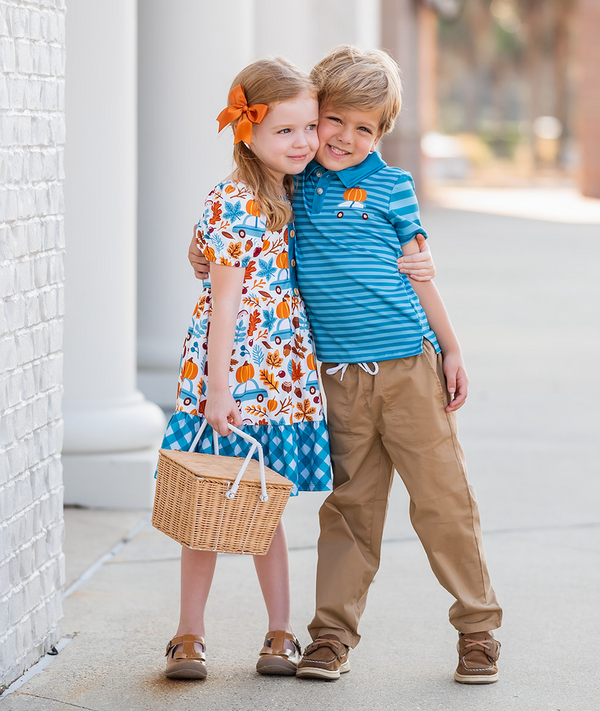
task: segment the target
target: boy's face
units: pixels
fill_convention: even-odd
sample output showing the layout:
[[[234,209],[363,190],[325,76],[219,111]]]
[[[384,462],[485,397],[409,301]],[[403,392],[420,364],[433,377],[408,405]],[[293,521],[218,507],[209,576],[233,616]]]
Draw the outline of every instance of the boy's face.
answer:
[[[374,150],[380,138],[379,127],[381,116],[381,110],[377,109],[366,111],[351,109],[337,109],[331,105],[326,105],[321,108],[318,128],[319,146],[315,159],[325,168],[334,171],[338,171],[360,164]]]

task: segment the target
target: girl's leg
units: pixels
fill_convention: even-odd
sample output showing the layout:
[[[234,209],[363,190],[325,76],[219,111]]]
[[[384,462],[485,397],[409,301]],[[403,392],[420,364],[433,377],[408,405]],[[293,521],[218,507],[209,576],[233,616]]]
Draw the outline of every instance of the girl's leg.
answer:
[[[182,546],[181,569],[181,604],[179,625],[175,637],[183,637],[182,642],[172,647],[170,642],[167,653],[168,657],[165,674],[168,678],[185,679],[204,679],[207,675],[203,644],[199,641],[193,641],[194,655],[189,647],[191,640],[186,640],[185,635],[192,635],[204,638],[205,633],[204,620],[204,612],[214,573],[217,554],[212,552],[192,550]]]
[[[290,593],[289,570],[287,542],[283,523],[280,521],[268,553],[264,556],[254,556],[254,562],[262,592],[267,609],[269,621],[268,629],[272,631],[281,630],[292,633],[290,609]]]
[[[216,552],[192,550],[182,546],[181,569],[181,604],[179,625],[176,636],[187,634],[205,636],[204,612],[214,573],[217,557]]]

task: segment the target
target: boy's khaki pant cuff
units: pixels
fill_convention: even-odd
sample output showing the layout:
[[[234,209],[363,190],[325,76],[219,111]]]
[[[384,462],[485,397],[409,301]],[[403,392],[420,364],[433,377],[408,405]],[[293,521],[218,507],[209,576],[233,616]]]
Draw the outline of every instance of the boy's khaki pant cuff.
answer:
[[[361,637],[360,635],[353,635],[344,630],[332,628],[320,628],[316,630],[309,627],[308,630],[313,641],[325,635],[335,635],[342,643],[348,647],[353,648],[357,645]]]

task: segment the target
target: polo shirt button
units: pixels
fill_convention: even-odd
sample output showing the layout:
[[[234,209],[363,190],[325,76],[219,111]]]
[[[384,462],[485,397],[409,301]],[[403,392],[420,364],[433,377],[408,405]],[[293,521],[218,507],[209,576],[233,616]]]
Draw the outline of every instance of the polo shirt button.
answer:
[[[295,267],[296,265],[296,260],[294,259],[292,259],[291,262],[292,267]]]
[[[321,176],[322,178],[322,172],[320,171],[319,170],[316,174],[316,176],[320,178]]]
[[[294,288],[294,294],[297,296],[299,296],[300,293],[298,288]]]
[[[317,191],[317,194],[321,195],[323,193],[323,189],[321,188],[317,188],[316,193]]]

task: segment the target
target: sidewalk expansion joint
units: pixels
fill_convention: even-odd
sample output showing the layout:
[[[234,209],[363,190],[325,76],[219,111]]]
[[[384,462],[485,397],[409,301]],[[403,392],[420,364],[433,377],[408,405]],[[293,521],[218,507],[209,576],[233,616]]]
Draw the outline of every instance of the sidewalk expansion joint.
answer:
[[[74,708],[81,709],[85,711],[98,711],[97,709],[93,709],[90,707],[86,707],[75,704],[58,699],[53,698],[25,692],[21,692],[20,696],[25,696],[40,699],[52,701],[56,703],[60,704]]]

